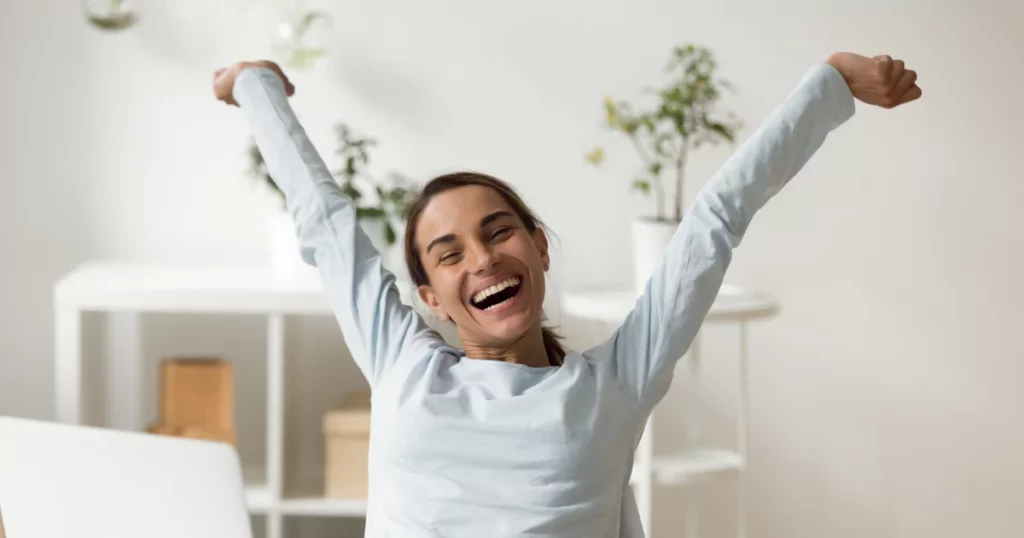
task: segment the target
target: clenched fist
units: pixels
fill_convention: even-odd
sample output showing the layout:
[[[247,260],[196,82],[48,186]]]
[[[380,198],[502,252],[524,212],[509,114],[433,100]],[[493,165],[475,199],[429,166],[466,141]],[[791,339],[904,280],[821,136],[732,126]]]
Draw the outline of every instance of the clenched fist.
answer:
[[[903,60],[894,60],[888,55],[869,57],[844,52],[831,55],[826,62],[835,68],[842,74],[855,98],[868,104],[890,109],[922,97],[922,90],[917,84],[917,72],[905,68]]]
[[[295,89],[281,69],[276,63],[265,60],[260,61],[244,62],[239,62],[225,68],[218,69],[214,74],[214,93],[217,99],[231,105],[237,106],[237,102],[234,100],[233,91],[236,78],[241,72],[248,68],[265,68],[269,69],[278,75],[284,84],[287,97],[294,94]]]

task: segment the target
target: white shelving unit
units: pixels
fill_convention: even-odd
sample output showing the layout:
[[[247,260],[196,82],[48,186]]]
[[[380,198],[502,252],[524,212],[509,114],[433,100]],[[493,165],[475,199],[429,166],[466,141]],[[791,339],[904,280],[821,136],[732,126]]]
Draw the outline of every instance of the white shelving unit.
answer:
[[[193,313],[250,314],[266,316],[267,326],[267,384],[266,467],[261,476],[246,476],[246,495],[250,512],[266,516],[266,538],[281,538],[283,516],[365,517],[367,506],[365,499],[334,499],[315,496],[293,496],[284,489],[284,321],[286,316],[332,315],[322,285],[314,273],[288,278],[277,276],[268,268],[255,266],[165,265],[92,262],[77,268],[58,281],[54,288],[55,324],[55,379],[57,420],[69,423],[83,423],[84,394],[81,319],[85,312],[118,313],[132,318],[141,313]],[[137,400],[126,405],[140,410],[143,391],[141,375],[122,375],[118,390]],[[118,344],[120,351],[138,357],[138,334],[126,334],[128,342]],[[137,320],[128,324],[137,328]]]
[[[285,278],[275,275],[269,267],[228,265],[181,265],[92,262],[80,266],[54,284],[55,329],[55,394],[58,421],[84,424],[84,372],[81,320],[85,312],[117,313],[127,317],[129,330],[117,348],[140,363],[137,315],[145,313],[192,313],[249,314],[265,316],[267,325],[267,386],[266,469],[258,476],[246,476],[246,494],[250,512],[266,516],[267,538],[281,538],[283,516],[365,517],[366,499],[331,499],[318,496],[292,495],[284,489],[284,321],[287,316],[333,315],[319,279],[314,274]],[[653,460],[651,449],[651,423],[645,432],[632,479],[637,488],[646,523],[650,523],[650,488],[655,484],[677,484],[718,472],[741,469],[745,460],[745,422],[744,418],[739,451],[711,450],[688,452],[676,457]],[[612,290],[565,295],[564,310],[570,315],[611,323],[620,322],[635,301],[631,294]],[[769,297],[726,288],[715,305],[708,321],[735,321],[741,323],[743,373],[745,377],[745,321],[774,314],[775,304]],[[119,372],[118,390],[128,395],[127,409],[141,409],[143,391],[141,369]],[[741,406],[745,417],[745,380]]]
[[[737,490],[737,534],[739,538],[746,537],[746,503],[743,471],[747,461],[748,423],[747,322],[774,316],[778,309],[777,302],[768,295],[733,286],[725,285],[721,290],[705,321],[707,323],[734,323],[739,325],[739,400],[737,404],[737,446],[733,449],[700,447],[697,408],[688,407],[686,447],[680,454],[655,458],[653,453],[654,419],[648,420],[637,450],[631,481],[636,497],[645,534],[650,537],[653,514],[653,490],[656,485],[689,485],[700,479],[709,478],[726,473],[738,473],[740,478]],[[635,292],[624,289],[595,289],[565,293],[562,299],[563,314],[577,318],[600,322],[616,328],[636,304],[637,296]],[[691,346],[686,362],[693,376],[699,379],[701,360],[699,334]],[[697,535],[697,510],[688,510],[686,537],[693,538]]]

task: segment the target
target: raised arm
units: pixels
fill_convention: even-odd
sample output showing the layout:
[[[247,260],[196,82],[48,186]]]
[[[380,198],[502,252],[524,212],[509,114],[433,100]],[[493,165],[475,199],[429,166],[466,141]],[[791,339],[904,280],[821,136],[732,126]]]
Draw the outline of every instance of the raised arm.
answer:
[[[828,134],[855,114],[855,97],[888,108],[920,96],[912,70],[905,78],[902,63],[897,64],[898,72],[893,73],[892,60],[840,56],[810,69],[785,101],[777,108],[702,189],[668,245],[658,266],[631,313],[609,340],[584,354],[609,359],[621,384],[648,413],[668,390],[676,363],[688,349],[715,300],[733,255],[757,211],[793,178],[824,142]],[[876,71],[888,70],[884,76],[874,76],[873,65],[881,65]]]
[[[401,302],[394,276],[383,267],[380,256],[357,222],[355,205],[344,194],[308,138],[286,98],[292,89],[286,77],[272,64],[251,64],[234,66],[235,73],[218,73],[220,89],[215,82],[215,91],[222,100],[241,108],[272,178],[285,195],[288,210],[294,220],[302,258],[318,269],[331,305],[351,354],[370,384],[374,386],[384,373],[403,357],[422,358],[444,341],[427,326],[414,310]],[[222,80],[230,74],[233,79]]]

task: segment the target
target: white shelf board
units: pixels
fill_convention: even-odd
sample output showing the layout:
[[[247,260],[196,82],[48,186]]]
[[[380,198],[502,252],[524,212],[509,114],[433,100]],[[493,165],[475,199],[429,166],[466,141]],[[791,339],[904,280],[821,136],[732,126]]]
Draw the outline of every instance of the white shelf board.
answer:
[[[245,494],[247,506],[251,513],[266,513],[273,504],[269,490],[265,483],[251,483],[245,485]]]
[[[562,294],[562,308],[565,315],[596,321],[612,323],[621,323],[637,303],[638,295],[626,287],[608,287],[571,291]],[[778,311],[778,302],[773,298],[766,294],[731,285],[723,285],[706,319],[710,321],[739,321],[770,317]]]
[[[740,471],[744,465],[743,459],[739,453],[734,451],[721,449],[699,449],[672,456],[663,456],[655,457],[653,463],[653,472],[656,483],[664,485],[679,485],[688,483],[709,475],[727,472]],[[631,483],[636,483],[638,479],[639,468],[634,467]]]
[[[313,271],[292,276],[277,275],[269,266],[236,264],[159,264],[93,261],[76,268],[55,284],[55,301],[60,305],[81,310],[243,313],[332,314],[331,308],[318,275]],[[412,287],[408,282],[398,281],[398,288],[407,302]]]
[[[289,515],[318,516],[353,517],[365,517],[367,510],[367,499],[342,499],[319,497],[312,497],[295,497],[283,499],[280,503],[280,510],[282,514]]]
[[[351,499],[329,498],[313,495],[288,495],[277,501],[273,500],[266,484],[262,483],[251,483],[246,485],[245,490],[246,503],[250,513],[257,514],[264,514],[273,510],[283,515],[308,516],[365,517],[367,510],[367,499]]]
[[[684,484],[709,475],[727,472],[740,471],[744,465],[741,455],[735,451],[710,449],[691,451],[678,456],[669,456],[655,459],[654,468],[656,480],[659,484],[672,485]]]

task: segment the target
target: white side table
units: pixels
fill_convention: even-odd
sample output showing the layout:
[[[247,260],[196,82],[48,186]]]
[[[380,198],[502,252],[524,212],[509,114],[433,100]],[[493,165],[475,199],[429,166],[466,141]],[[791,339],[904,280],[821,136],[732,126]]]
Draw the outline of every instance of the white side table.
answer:
[[[736,323],[739,327],[739,381],[740,385],[737,415],[737,447],[733,449],[686,448],[681,454],[655,458],[653,454],[653,420],[649,419],[638,447],[631,479],[646,535],[650,537],[653,514],[653,489],[655,485],[686,485],[702,478],[715,476],[727,472],[739,473],[737,497],[737,533],[740,538],[746,537],[746,509],[745,484],[742,473],[747,462],[748,440],[748,413],[749,409],[747,363],[748,359],[747,324],[753,320],[770,318],[777,313],[778,303],[766,294],[727,285],[722,287],[706,319],[705,323]],[[616,328],[635,306],[637,295],[627,287],[568,292],[563,295],[562,302],[563,313],[568,316],[604,323]],[[698,335],[688,353],[688,361],[692,376],[699,377],[701,357]],[[697,442],[697,415],[695,409],[689,408],[687,445],[694,447]],[[696,510],[690,510],[686,536],[692,538],[696,536]]]

